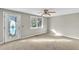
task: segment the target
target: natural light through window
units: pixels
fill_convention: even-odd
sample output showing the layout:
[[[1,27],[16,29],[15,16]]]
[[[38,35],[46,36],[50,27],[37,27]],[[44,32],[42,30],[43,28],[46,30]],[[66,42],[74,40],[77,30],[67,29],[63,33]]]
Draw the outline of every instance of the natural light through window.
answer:
[[[62,36],[62,34],[58,32],[54,29],[50,30],[56,35],[54,36]]]
[[[44,27],[43,26],[43,21],[42,17],[32,16],[31,15],[30,20],[31,24],[30,22],[31,26],[31,29],[36,29]]]
[[[16,17],[12,16],[9,16],[9,25],[8,23],[9,27],[9,35],[11,36],[15,36],[16,34]]]

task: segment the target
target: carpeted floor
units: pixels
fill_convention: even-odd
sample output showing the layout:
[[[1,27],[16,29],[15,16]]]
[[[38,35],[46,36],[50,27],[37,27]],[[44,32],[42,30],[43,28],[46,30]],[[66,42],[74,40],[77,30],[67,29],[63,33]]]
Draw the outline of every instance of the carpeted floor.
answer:
[[[55,37],[47,35],[38,35],[40,36],[36,36],[28,38],[21,40],[11,42],[4,44],[0,45],[0,50],[78,50],[79,48],[79,40],[67,38],[65,37]]]

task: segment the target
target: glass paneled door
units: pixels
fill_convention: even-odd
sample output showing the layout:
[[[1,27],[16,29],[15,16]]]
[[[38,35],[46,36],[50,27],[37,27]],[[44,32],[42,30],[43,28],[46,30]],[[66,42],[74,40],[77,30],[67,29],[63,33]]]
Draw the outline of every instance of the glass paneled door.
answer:
[[[17,14],[9,13],[4,13],[4,17],[5,15],[4,20],[4,27],[5,27],[4,31],[4,35],[5,39],[4,37],[4,42],[13,41],[14,40],[21,39],[21,16]]]

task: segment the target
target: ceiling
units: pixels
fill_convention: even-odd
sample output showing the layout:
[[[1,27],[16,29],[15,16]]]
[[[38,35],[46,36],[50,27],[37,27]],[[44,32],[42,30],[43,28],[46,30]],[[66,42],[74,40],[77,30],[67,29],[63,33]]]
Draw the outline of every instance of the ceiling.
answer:
[[[48,8],[52,11],[53,10],[57,11],[56,12],[54,16],[65,15],[65,14],[78,13],[79,12],[79,8]],[[5,8],[11,10],[18,11],[26,13],[28,13],[36,15],[40,15],[40,12],[45,8]]]

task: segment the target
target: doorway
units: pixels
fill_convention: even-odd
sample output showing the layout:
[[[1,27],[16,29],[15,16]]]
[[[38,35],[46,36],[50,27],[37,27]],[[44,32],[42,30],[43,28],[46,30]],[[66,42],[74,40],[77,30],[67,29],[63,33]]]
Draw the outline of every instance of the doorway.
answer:
[[[3,14],[4,18],[4,42],[7,42],[15,40],[21,39],[21,15],[16,14],[12,13],[8,13],[4,12]]]

